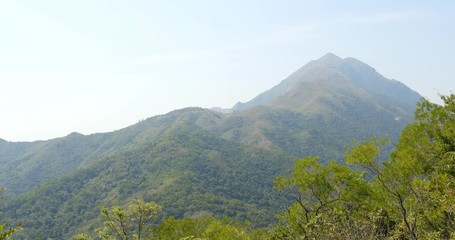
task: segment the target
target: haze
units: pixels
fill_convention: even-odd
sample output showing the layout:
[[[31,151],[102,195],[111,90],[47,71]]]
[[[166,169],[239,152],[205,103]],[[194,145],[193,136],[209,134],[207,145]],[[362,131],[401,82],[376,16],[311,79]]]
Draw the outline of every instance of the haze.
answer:
[[[237,101],[248,101],[259,93],[270,88],[307,62],[330,52],[342,57],[355,57],[373,66],[386,77],[396,79],[433,101],[438,102],[438,93],[447,94],[453,89],[455,76],[453,70],[455,42],[454,18],[455,4],[451,1],[402,1],[398,2],[316,1],[162,1],[0,1],[0,138],[12,141],[30,141],[64,136],[74,131],[86,134],[120,129],[151,116],[190,106],[231,108]]]

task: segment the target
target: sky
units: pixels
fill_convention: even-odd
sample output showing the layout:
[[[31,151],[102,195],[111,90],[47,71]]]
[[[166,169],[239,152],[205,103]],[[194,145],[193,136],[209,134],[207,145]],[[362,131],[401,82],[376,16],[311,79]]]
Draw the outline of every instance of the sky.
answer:
[[[233,0],[160,0],[115,1],[91,0],[66,1],[56,0],[25,1],[1,0],[0,5],[0,138],[10,141],[33,141],[63,137],[74,131],[85,134],[118,130],[150,117],[185,107],[220,107],[229,108],[239,101],[245,102],[275,85],[306,63],[330,52],[342,57],[354,57],[370,65],[386,77],[400,81],[431,101],[441,103],[437,94],[450,94],[455,86],[455,1],[375,1]]]

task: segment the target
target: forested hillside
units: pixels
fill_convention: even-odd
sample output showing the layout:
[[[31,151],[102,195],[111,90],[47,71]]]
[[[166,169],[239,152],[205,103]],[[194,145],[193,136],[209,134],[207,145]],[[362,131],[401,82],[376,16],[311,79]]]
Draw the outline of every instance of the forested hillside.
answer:
[[[79,230],[72,238],[80,240],[99,239],[416,239],[452,239],[455,235],[455,111],[455,95],[443,97],[444,106],[431,103],[424,99],[419,102],[414,121],[402,131],[398,144],[390,156],[384,159],[379,155],[389,140],[373,137],[366,141],[350,146],[347,150],[345,159],[347,166],[334,161],[324,164],[316,157],[309,156],[295,162],[292,172],[283,174],[275,179],[274,186],[281,194],[286,193],[292,196],[290,202],[284,201],[278,223],[262,228],[252,226],[246,222],[236,221],[226,217],[214,218],[206,212],[186,216],[182,219],[166,216],[167,208],[154,203],[141,200],[133,200],[126,206],[101,207],[100,216],[103,222],[95,223],[91,227]],[[18,238],[25,232],[16,232],[19,228],[0,232],[0,239],[4,239],[12,234]]]
[[[380,138],[389,137],[391,144],[385,146],[381,156],[387,156],[397,141],[400,131],[411,121],[414,108],[409,106],[417,102],[419,95],[402,84],[395,81],[386,79],[369,66],[351,58],[342,59],[330,54],[306,65],[274,88],[260,95],[241,108],[235,106],[230,113],[222,113],[200,108],[186,108],[144,120],[134,125],[114,132],[95,134],[86,136],[74,133],[63,138],[29,143],[0,142],[0,185],[5,187],[5,200],[2,207],[1,217],[11,223],[23,223],[24,230],[20,234],[25,237],[68,238],[80,229],[90,231],[100,222],[98,206],[103,205],[119,205],[125,207],[135,199],[142,199],[147,202],[155,202],[163,207],[162,219],[171,216],[178,218],[204,216],[222,217],[227,216],[239,221],[247,220],[255,228],[277,223],[275,216],[292,200],[291,195],[279,193],[272,187],[277,176],[286,174],[296,161],[307,156],[320,156],[320,163],[327,164],[331,158],[344,164],[345,146],[351,146],[354,139],[364,141],[375,135]]]
[[[62,178],[51,181],[30,194],[17,197],[5,209],[5,213],[17,220],[30,230],[35,229],[29,236],[64,236],[81,226],[88,220],[98,216],[97,208],[101,204],[118,204],[132,198],[142,198],[148,201],[156,201],[167,209],[166,214],[178,217],[197,215],[206,212],[218,216],[226,215],[238,219],[248,219],[258,226],[264,226],[274,221],[274,212],[285,199],[272,191],[273,177],[291,166],[291,157],[271,151],[258,150],[218,138],[195,126],[184,123],[176,123],[157,140],[143,145],[136,146],[90,165]]]
[[[196,114],[186,114],[183,112],[192,112],[188,108],[188,111],[179,111],[156,117],[138,123],[132,126],[113,132],[108,133],[94,134],[86,136],[76,133],[72,133],[65,137],[47,141],[27,142],[0,142],[0,185],[6,189],[6,195],[13,195],[29,191],[35,188],[41,184],[55,177],[62,176],[74,170],[101,159],[106,156],[111,155],[129,148],[130,146],[158,138],[163,130],[171,125],[176,121],[188,121],[198,125],[211,126],[204,120],[213,121],[217,121],[222,115],[214,112],[200,111]]]

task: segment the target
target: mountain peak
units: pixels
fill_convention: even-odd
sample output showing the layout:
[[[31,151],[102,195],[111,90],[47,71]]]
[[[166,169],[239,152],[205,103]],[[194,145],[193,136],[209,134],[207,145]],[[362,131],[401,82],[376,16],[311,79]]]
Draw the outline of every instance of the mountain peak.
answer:
[[[328,53],[324,55],[317,61],[342,61],[343,59],[332,53]]]
[[[328,53],[326,54],[317,60],[312,62],[314,62],[318,65],[322,65],[326,67],[332,68],[336,68],[342,64],[343,63],[343,59],[332,53]]]
[[[401,83],[387,79],[380,74],[372,67],[354,58],[341,58],[332,53],[328,53],[318,59],[310,62],[302,67],[285,79],[278,85],[245,103],[239,103],[234,106],[232,110],[237,111],[261,105],[268,105],[282,97],[287,93],[301,85],[316,81],[320,83],[330,81],[334,85],[344,85],[348,84],[367,92],[373,96],[381,98],[393,103],[410,111],[414,108],[416,103],[421,96]]]

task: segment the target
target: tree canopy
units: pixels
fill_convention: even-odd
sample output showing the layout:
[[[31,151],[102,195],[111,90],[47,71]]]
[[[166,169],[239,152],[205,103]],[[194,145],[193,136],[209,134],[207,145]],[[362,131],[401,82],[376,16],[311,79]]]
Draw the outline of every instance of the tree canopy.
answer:
[[[281,238],[325,239],[453,239],[455,235],[455,95],[443,96],[444,105],[438,105],[423,99],[418,103],[414,122],[408,125],[401,134],[398,144],[388,160],[380,159],[380,152],[388,140],[374,138],[347,149],[346,163],[352,165],[352,169],[332,162],[325,166],[317,162],[317,158],[308,157],[296,163],[292,175],[277,178],[276,185],[279,191],[292,191],[295,201],[281,217],[283,223],[274,233]],[[357,169],[362,169],[367,172],[362,173]]]

